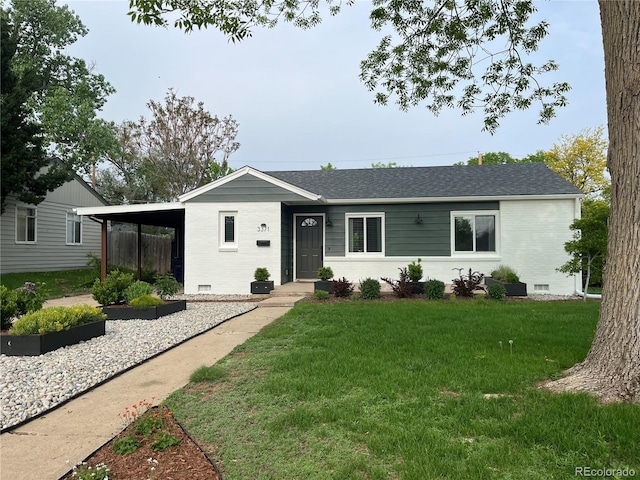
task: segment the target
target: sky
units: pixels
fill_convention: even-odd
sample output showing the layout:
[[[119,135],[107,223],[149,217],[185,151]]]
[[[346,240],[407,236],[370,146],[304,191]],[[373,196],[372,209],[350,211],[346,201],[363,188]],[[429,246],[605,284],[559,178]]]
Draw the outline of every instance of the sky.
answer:
[[[560,65],[559,71],[548,74],[548,82],[565,81],[571,85],[567,107],[561,108],[548,125],[538,125],[538,108],[512,113],[502,119],[500,129],[493,135],[483,131],[482,114],[462,116],[458,109],[445,110],[437,117],[422,105],[403,112],[391,101],[386,107],[373,103],[373,95],[359,80],[359,63],[377,46],[382,34],[370,28],[371,1],[357,1],[334,17],[326,16],[318,27],[304,31],[287,24],[254,30],[253,36],[239,43],[230,42],[213,28],[188,34],[176,29],[141,25],[131,22],[127,14],[129,0],[65,0],[90,31],[66,51],[95,65],[94,72],[102,74],[116,89],[99,116],[115,123],[151,116],[146,104],[149,100],[162,101],[171,87],[179,97],[192,96],[213,115],[233,117],[239,124],[239,148],[228,160],[233,169],[248,165],[263,171],[288,170],[313,170],[330,163],[337,168],[367,168],[378,162],[410,166],[451,165],[482,153],[504,151],[519,159],[538,150],[548,150],[564,135],[574,135],[584,129],[606,124],[604,65],[598,6],[596,0],[536,1],[536,19],[548,20],[550,32],[535,55],[539,64],[552,58]]]

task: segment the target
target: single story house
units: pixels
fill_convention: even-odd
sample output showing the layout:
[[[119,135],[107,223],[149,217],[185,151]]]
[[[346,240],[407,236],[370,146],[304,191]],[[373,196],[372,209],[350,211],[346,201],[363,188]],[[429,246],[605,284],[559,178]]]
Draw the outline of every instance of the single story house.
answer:
[[[89,252],[100,258],[101,251],[100,224],[79,215],[73,210],[78,207],[94,207],[107,205],[106,201],[77,174],[73,179],[47,194],[46,199],[37,205],[26,204],[9,195],[6,200],[5,210],[0,219],[1,224],[0,235],[0,273],[21,272],[34,272],[79,269],[86,267]]]
[[[314,279],[319,266],[331,266],[335,276],[357,282],[366,278],[397,277],[399,268],[421,257],[426,279],[438,279],[448,283],[457,275],[456,268],[477,270],[488,275],[498,265],[505,264],[515,269],[533,293],[574,294],[580,280],[555,271],[569,259],[563,244],[573,237],[569,226],[580,214],[581,191],[541,164],[415,167],[371,169],[261,172],[248,166],[182,196],[175,203],[88,208],[77,209],[78,214],[109,220],[119,220],[175,226],[177,234],[180,272],[186,293],[238,294],[248,292],[256,267],[267,267],[275,284]]]

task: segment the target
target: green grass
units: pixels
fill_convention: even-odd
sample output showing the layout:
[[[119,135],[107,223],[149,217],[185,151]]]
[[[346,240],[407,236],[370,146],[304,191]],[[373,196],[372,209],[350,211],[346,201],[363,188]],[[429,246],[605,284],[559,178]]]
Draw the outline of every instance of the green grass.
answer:
[[[533,302],[445,301],[441,302],[358,302],[342,304],[300,304],[218,363],[225,375],[211,382],[191,384],[168,397],[167,404],[195,437],[214,446],[216,456],[224,466],[225,479],[484,479],[574,479],[575,467],[640,469],[640,406],[627,404],[602,406],[586,395],[554,395],[536,388],[537,382],[554,376],[585,357],[593,336],[599,308],[599,302]]]
[[[40,292],[44,295],[45,299],[58,298],[91,293],[91,287],[95,279],[99,277],[99,273],[91,269],[81,269],[77,270],[72,270],[45,272],[4,273],[0,278],[0,283],[10,289],[14,289],[23,286],[25,282],[32,282],[37,284]]]

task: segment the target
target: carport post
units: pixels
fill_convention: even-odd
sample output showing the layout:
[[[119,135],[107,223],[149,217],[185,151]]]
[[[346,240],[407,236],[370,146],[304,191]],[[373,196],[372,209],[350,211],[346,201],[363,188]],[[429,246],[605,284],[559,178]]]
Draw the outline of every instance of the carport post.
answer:
[[[101,226],[101,280],[104,281],[107,275],[107,269],[108,261],[107,257],[108,253],[107,243],[108,239],[107,230],[107,220],[103,219]]]
[[[142,279],[142,270],[141,266],[142,260],[142,226],[140,222],[137,225],[137,279],[140,280]]]

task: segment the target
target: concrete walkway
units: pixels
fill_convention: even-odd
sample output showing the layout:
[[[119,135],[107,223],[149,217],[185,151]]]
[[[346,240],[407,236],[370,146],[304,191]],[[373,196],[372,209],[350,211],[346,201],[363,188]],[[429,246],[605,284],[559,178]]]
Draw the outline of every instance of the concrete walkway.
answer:
[[[124,407],[155,396],[155,402],[159,403],[171,393],[187,384],[190,374],[202,365],[212,365],[267,325],[287,312],[301,299],[301,296],[271,296],[260,302],[259,308],[228,321],[204,334],[198,336],[110,380],[102,385],[11,431],[0,435],[0,480],[56,480],[69,471],[71,467],[84,459],[121,431],[123,425],[119,417]]]

